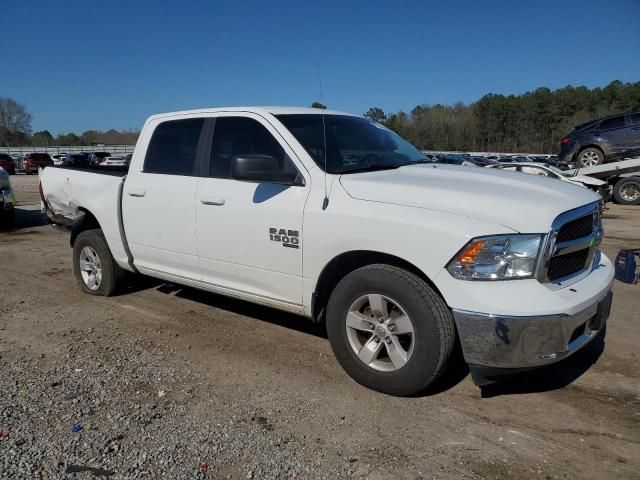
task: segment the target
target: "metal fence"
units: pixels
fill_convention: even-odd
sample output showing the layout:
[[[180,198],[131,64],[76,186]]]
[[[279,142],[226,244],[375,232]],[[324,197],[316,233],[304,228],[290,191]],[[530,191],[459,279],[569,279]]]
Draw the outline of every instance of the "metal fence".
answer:
[[[14,154],[21,155],[28,153],[46,153],[50,154],[87,152],[106,151],[115,154],[123,154],[133,153],[135,145],[107,145],[95,144],[97,145],[81,146],[63,146],[41,147],[26,146],[20,147],[0,147],[0,153]]]

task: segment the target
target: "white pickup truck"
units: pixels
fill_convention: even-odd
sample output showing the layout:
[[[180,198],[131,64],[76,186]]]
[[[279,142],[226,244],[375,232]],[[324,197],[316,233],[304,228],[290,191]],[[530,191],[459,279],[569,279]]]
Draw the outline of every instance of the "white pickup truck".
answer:
[[[92,295],[110,295],[116,291],[126,272],[139,273],[300,314],[325,324],[331,345],[340,364],[358,383],[389,394],[408,395],[424,390],[444,371],[458,338],[476,384],[485,386],[504,374],[558,362],[587,344],[603,327],[610,311],[613,274],[612,262],[597,249],[603,236],[600,197],[587,189],[545,178],[495,170],[432,164],[418,150],[384,127],[358,116],[333,111],[298,108],[247,107],[198,110],[155,115],[146,121],[126,175],[49,167],[41,173],[42,204],[52,222],[70,226],[74,272],[82,289]]]

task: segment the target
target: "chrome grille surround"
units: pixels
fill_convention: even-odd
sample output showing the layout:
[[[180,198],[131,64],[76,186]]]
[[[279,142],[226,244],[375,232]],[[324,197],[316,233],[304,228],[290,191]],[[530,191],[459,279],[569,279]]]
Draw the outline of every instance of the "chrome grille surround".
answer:
[[[561,288],[577,282],[589,274],[595,263],[599,261],[599,251],[598,247],[604,235],[602,224],[602,202],[595,202],[560,214],[553,222],[550,230],[544,238],[536,275],[539,282],[547,284],[552,288]],[[588,253],[583,268],[560,278],[549,279],[549,267],[553,258],[562,255],[572,253],[588,249]],[[593,228],[589,235],[579,238],[575,238],[561,242],[557,241],[559,233],[566,224],[590,215],[593,220]]]

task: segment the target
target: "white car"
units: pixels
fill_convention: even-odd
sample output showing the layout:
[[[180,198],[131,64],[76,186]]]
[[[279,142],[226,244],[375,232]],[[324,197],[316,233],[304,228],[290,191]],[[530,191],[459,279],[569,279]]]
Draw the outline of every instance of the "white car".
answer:
[[[99,166],[104,167],[126,167],[127,165],[127,159],[124,155],[120,157],[106,157],[100,164],[99,162]]]
[[[368,387],[393,395],[408,395],[425,389],[445,370],[458,338],[474,379],[480,385],[493,382],[498,375],[554,363],[576,352],[602,331],[610,310],[614,266],[598,247],[602,238],[601,197],[589,190],[552,179],[509,172],[429,163],[420,151],[389,130],[365,118],[335,111],[285,107],[238,107],[177,112],[150,116],[142,129],[127,175],[55,168],[44,170],[41,175],[42,208],[54,223],[70,226],[74,273],[81,288],[90,295],[112,295],[122,283],[124,272],[135,272],[268,306],[324,322],[337,360],[355,380]]]
[[[487,168],[495,168],[507,171],[515,171],[533,175],[537,175],[572,183],[595,191],[600,194],[603,198],[607,199],[608,195],[608,182],[591,177],[580,175],[563,171],[554,167],[541,163],[525,162],[527,163],[502,163],[488,166]]]
[[[67,155],[58,153],[59,154],[52,154],[51,157],[53,161],[55,166],[62,166],[64,163],[67,157]]]

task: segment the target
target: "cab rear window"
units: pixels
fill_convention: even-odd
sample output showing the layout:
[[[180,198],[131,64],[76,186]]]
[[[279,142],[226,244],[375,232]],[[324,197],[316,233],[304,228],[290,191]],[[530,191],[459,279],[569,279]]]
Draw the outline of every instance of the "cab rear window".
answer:
[[[189,176],[195,175],[196,156],[198,144],[204,123],[203,118],[166,121],[158,125],[153,134],[146,154],[143,171],[149,173]]]

